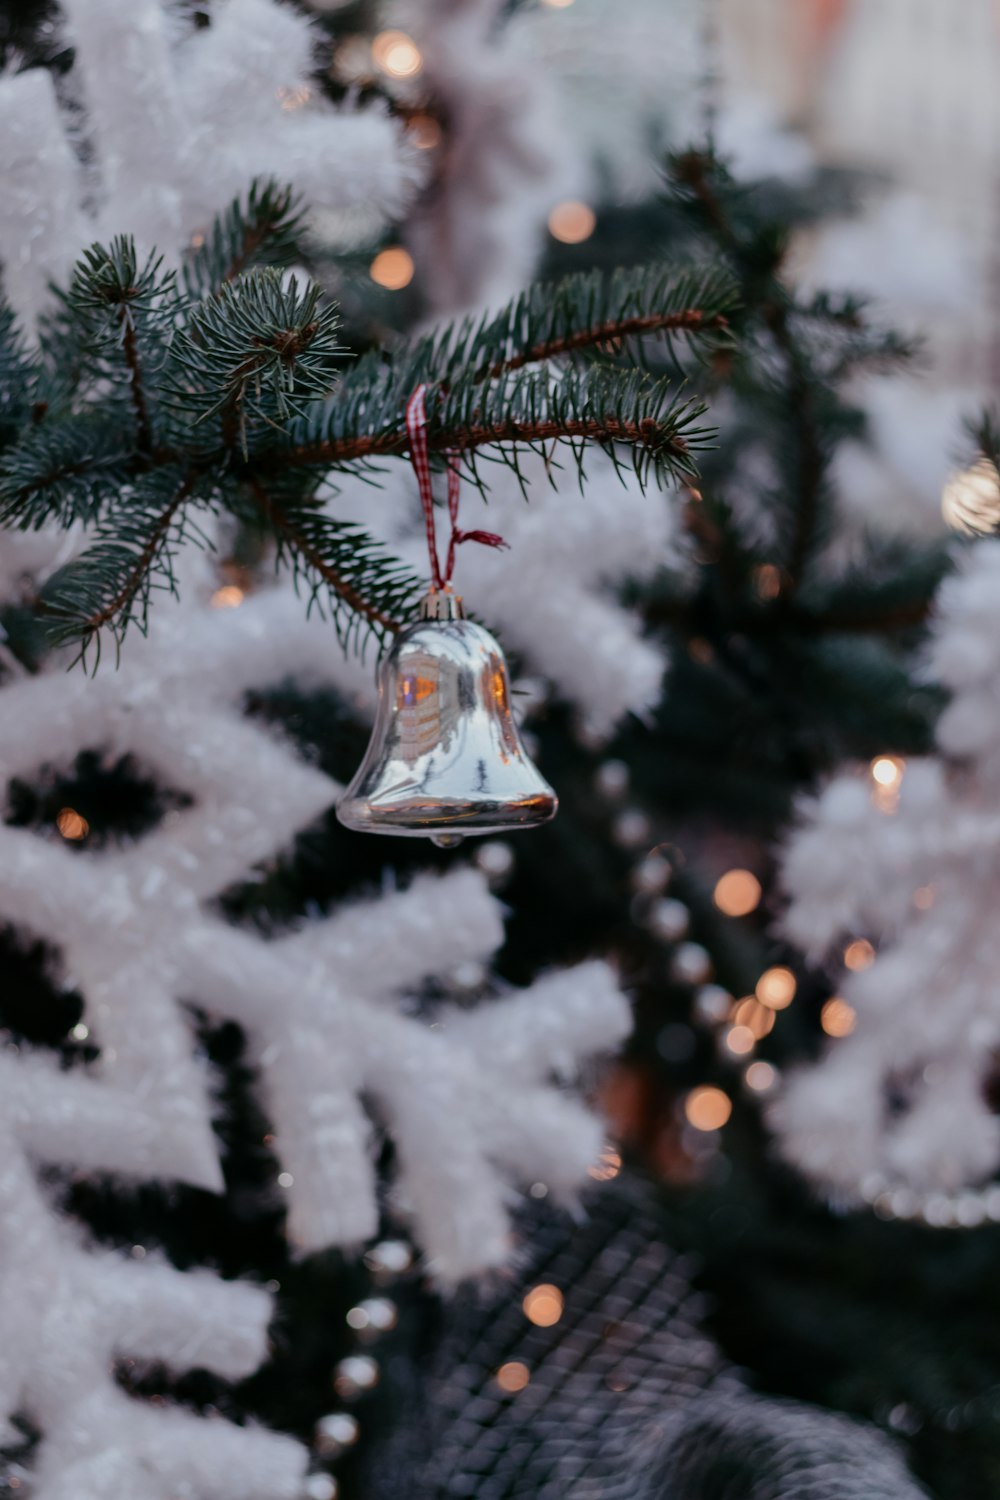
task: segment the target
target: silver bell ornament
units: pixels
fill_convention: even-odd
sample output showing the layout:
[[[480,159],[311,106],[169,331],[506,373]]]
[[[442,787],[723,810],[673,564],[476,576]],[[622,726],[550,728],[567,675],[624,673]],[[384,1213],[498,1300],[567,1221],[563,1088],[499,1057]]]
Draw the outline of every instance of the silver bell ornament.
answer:
[[[353,830],[407,837],[429,837],[442,848],[457,844],[463,836],[494,834],[540,826],[555,817],[558,798],[526,754],[511,712],[508,670],[501,647],[486,629],[465,617],[461,599],[447,587],[432,589],[421,604],[419,620],[401,632],[379,666],[377,713],[367,753],[337,808],[338,821]]]

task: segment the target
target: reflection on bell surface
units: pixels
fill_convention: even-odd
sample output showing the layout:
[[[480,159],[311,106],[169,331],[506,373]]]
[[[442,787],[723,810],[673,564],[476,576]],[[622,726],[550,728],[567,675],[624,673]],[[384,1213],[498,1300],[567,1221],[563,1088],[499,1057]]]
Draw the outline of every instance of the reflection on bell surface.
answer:
[[[554,817],[559,801],[523,749],[510,709],[508,674],[503,654],[496,640],[482,627],[464,618],[461,600],[448,590],[431,592],[423,602],[419,621],[402,631],[379,666],[379,702],[370,742],[362,764],[336,809],[340,822],[354,830],[403,836],[426,836],[447,847],[465,834],[489,834],[537,826]]]

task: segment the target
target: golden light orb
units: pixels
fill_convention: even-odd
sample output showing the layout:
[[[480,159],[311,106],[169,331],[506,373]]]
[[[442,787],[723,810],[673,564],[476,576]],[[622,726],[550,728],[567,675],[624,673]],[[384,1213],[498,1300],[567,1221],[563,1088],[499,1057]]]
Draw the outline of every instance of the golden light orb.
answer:
[[[733,1025],[726,1035],[725,1044],[728,1050],[735,1055],[740,1056],[747,1055],[753,1051],[756,1039],[753,1032],[747,1025]]]
[[[211,606],[215,608],[231,608],[240,607],[245,597],[244,590],[235,585],[223,585],[212,594],[210,601]]]
[[[399,290],[405,287],[412,281],[414,273],[414,262],[408,251],[400,246],[392,246],[382,250],[374,258],[369,268],[369,275],[375,283],[389,290]]]
[[[844,950],[843,959],[845,966],[853,972],[860,972],[868,968],[874,963],[876,955],[873,945],[866,939],[856,939],[849,943]]]
[[[606,1181],[611,1180],[619,1174],[622,1165],[620,1153],[610,1146],[603,1150],[597,1163],[588,1168],[588,1175],[596,1181]]]
[[[848,1036],[854,1029],[856,1024],[856,1012],[850,1004],[840,997],[831,997],[823,1006],[820,1015],[821,1027],[827,1035],[837,1038]]]
[[[953,475],[945,484],[942,494],[941,509],[945,521],[952,529],[968,535],[993,535],[1000,527],[1000,474],[992,460],[982,457],[968,468]]]
[[[776,1019],[773,1009],[763,1004],[754,997],[746,997],[737,1003],[732,1012],[732,1020],[738,1026],[748,1028],[756,1039],[760,1039],[768,1035],[775,1025]]]
[[[768,1091],[774,1084],[776,1080],[776,1071],[772,1065],[766,1062],[758,1060],[750,1064],[747,1068],[744,1077],[747,1086],[755,1092],[762,1093]]]
[[[410,36],[400,30],[387,30],[376,35],[372,42],[371,53],[374,63],[389,76],[397,78],[412,78],[421,71],[423,60],[419,49]]]
[[[501,1366],[496,1373],[495,1379],[500,1389],[507,1393],[516,1393],[522,1390],[530,1383],[530,1373],[527,1366],[519,1361],[509,1361]]]
[[[563,1293],[553,1284],[539,1284],[528,1291],[523,1298],[522,1308],[529,1321],[539,1327],[550,1327],[558,1323],[562,1315],[564,1304]]]
[[[71,841],[80,841],[87,837],[90,830],[90,826],[87,820],[75,810],[67,807],[60,810],[56,818],[56,825],[59,832],[64,839]]]
[[[761,883],[753,873],[745,869],[734,868],[722,875],[715,885],[713,896],[714,903],[720,911],[729,916],[738,917],[747,915],[756,909],[760,902],[762,893]]]
[[[756,997],[765,1006],[772,1010],[781,1010],[787,1008],[793,1001],[797,988],[797,981],[791,970],[783,966],[775,966],[765,971],[760,977],[756,986]]]
[[[896,788],[901,780],[905,767],[905,763],[901,758],[893,756],[880,756],[872,760],[870,767],[871,778],[881,787],[886,788]]]
[[[564,244],[579,244],[591,236],[596,226],[596,215],[590,206],[580,201],[570,200],[555,205],[548,216],[548,228],[552,237]]]
[[[408,138],[413,145],[422,150],[429,150],[438,146],[442,138],[442,130],[440,124],[431,114],[418,114],[411,117],[407,122],[406,128]]]
[[[699,1131],[710,1132],[722,1128],[730,1118],[732,1111],[732,1102],[723,1090],[715,1086],[703,1085],[692,1090],[685,1099],[684,1110],[685,1116],[689,1124]]]

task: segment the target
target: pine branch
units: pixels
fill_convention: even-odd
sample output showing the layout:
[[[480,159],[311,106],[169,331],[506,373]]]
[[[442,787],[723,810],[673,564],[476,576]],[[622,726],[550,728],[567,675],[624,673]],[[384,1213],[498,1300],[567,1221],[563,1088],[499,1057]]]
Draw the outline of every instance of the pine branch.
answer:
[[[325,588],[338,637],[346,647],[363,620],[380,639],[399,631],[404,621],[411,618],[422,589],[418,579],[389,556],[382,547],[357,526],[330,518],[310,500],[303,503],[281,498],[255,478],[246,484],[260,515],[278,539],[278,561],[288,561],[296,580],[307,580],[311,606]]]
[[[338,374],[338,358],[343,352],[335,337],[340,321],[332,305],[320,306],[321,290],[313,284],[301,292],[294,276],[286,282],[277,270],[265,269],[245,275],[223,285],[216,295],[197,304],[171,344],[172,376],[167,387],[173,407],[191,417],[196,425],[220,413],[223,418],[222,442],[230,448],[237,424],[246,450],[246,423],[256,421],[272,426],[288,422],[330,391]]]
[[[293,257],[302,227],[302,216],[291,190],[267,179],[253,181],[245,199],[237,198],[215,221],[211,229],[193,245],[184,265],[184,281],[188,295],[200,299],[211,295],[252,268],[265,262],[270,265],[285,264]]]
[[[63,527],[95,520],[104,502],[126,483],[135,466],[118,417],[89,412],[80,415],[70,414],[27,425],[19,442],[11,446],[0,462],[0,523],[34,530],[53,522]]]
[[[48,588],[44,608],[60,640],[77,633],[84,651],[110,627],[119,642],[132,622],[145,630],[151,590],[175,587],[171,560],[198,506],[210,505],[265,526],[313,604],[325,599],[343,641],[366,629],[384,637],[411,613],[421,583],[360,529],[329,518],[314,496],[329,469],[369,474],[381,459],[406,454],[405,405],[418,384],[429,386],[427,439],[435,463],[456,452],[473,483],[485,490],[485,463],[506,463],[520,479],[520,454],[542,452],[552,470],[562,449],[583,478],[587,445],[600,444],[619,466],[628,458],[642,483],[687,481],[696,475],[695,454],[710,443],[701,403],[679,395],[671,381],[644,373],[642,346],[655,336],[673,357],[674,345],[700,353],[728,346],[736,295],[730,274],[649,266],[605,277],[588,275],[527,292],[499,313],[342,366],[336,312],[319,291],[252,262],[288,248],[298,225],[289,193],[263,183],[229,208],[188,262],[183,289],[154,256],[141,265],[129,240],[93,246],[84,254],[24,382],[45,394],[36,423],[18,406],[12,442],[0,463],[0,520],[22,527],[81,522],[94,528],[92,547]],[[0,382],[18,359],[0,323]],[[633,365],[598,360],[612,346],[617,355],[636,345]]]
[[[39,604],[48,624],[48,634],[54,645],[77,639],[79,645],[78,660],[84,658],[91,643],[95,643],[99,662],[101,631],[110,627],[119,648],[129,626],[134,623],[144,634],[147,628],[150,596],[154,586],[177,592],[172,565],[173,553],[191,530],[184,510],[196,490],[197,478],[169,468],[147,477],[142,485],[124,493],[95,528],[94,540],[84,555],[59,571],[46,585]]]
[[[738,281],[748,318],[757,322],[779,361],[781,399],[786,415],[788,490],[792,499],[790,535],[783,562],[786,597],[794,594],[802,585],[829,500],[827,481],[830,453],[827,431],[821,418],[822,392],[809,353],[796,333],[797,306],[779,277],[787,245],[785,229],[746,212],[745,191],[710,152],[690,151],[670,158],[669,169],[675,193],[727,256]],[[738,228],[729,211],[734,204],[745,210]],[[814,302],[809,312],[817,318],[822,307]],[[849,308],[852,317],[860,318],[860,307]],[[848,308],[841,308],[840,317],[847,316]]]
[[[708,444],[712,433],[695,425],[706,408],[696,400],[677,400],[671,382],[650,379],[636,370],[623,375],[593,367],[567,370],[557,379],[545,370],[509,374],[487,386],[469,382],[457,389],[439,391],[439,400],[428,410],[427,441],[431,453],[454,451],[466,456],[469,475],[478,486],[483,484],[474,456],[479,448],[497,449],[491,455],[517,470],[517,447],[542,452],[553,441],[566,444],[577,456],[582,474],[581,443],[627,444],[637,473],[644,478],[652,467],[660,478],[674,482],[696,474],[694,452]],[[411,370],[381,367],[362,361],[345,377],[337,400],[328,407],[317,431],[293,431],[293,445],[274,460],[296,466],[344,468],[408,451],[409,441],[403,422],[405,398],[413,388]]]
[[[697,268],[679,273],[665,266],[617,270],[608,278],[596,272],[568,278],[559,284],[530,287],[495,319],[480,329],[479,340],[496,353],[476,370],[476,380],[492,379],[523,366],[581,352],[628,348],[627,341],[656,334],[668,342],[679,336],[697,340],[702,353],[730,344],[730,316],[737,303],[737,288],[731,276],[716,269]]]

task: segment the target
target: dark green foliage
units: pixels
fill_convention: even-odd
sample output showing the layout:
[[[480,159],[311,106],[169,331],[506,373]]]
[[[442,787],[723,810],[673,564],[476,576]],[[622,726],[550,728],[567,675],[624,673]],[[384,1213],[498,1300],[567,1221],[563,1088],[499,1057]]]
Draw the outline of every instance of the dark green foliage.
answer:
[[[455,450],[477,486],[486,486],[479,450],[518,469],[518,451],[565,445],[582,473],[588,443],[629,452],[641,479],[690,480],[709,433],[697,423],[705,407],[676,393],[670,381],[631,369],[571,362],[584,349],[661,335],[670,354],[676,341],[713,353],[726,345],[735,296],[732,278],[713,270],[670,272],[661,266],[602,279],[592,276],[524,294],[498,316],[345,362],[336,309],[313,284],[302,287],[271,264],[288,260],[301,226],[289,192],[259,182],[224,214],[192,252],[181,280],[154,256],[140,264],[130,240],[92,246],[81,259],[30,360],[8,314],[0,326],[0,418],[6,443],[0,466],[0,523],[25,528],[81,522],[91,529],[89,549],[51,581],[39,605],[52,640],[79,639],[82,655],[108,631],[118,643],[131,623],[144,627],[153,591],[176,588],[172,561],[181,542],[199,532],[199,511],[227,514],[272,536],[279,557],[305,585],[311,602],[325,599],[342,642],[392,632],[412,611],[421,583],[359,528],[334,522],[324,513],[318,490],[331,470],[376,475],[379,459],[406,453],[405,404],[418,383],[428,385],[428,444],[435,456]],[[557,376],[547,367],[558,358],[565,364]]]

